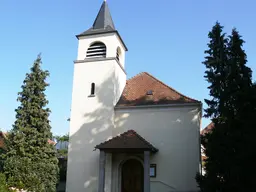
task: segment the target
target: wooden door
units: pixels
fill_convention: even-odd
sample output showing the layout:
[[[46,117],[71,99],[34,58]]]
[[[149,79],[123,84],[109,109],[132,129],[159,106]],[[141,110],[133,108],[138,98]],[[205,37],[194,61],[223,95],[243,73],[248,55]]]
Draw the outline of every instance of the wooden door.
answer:
[[[122,167],[122,192],[143,192],[143,182],[144,184],[143,175],[144,173],[142,164],[137,160],[133,159],[132,159],[125,162]]]

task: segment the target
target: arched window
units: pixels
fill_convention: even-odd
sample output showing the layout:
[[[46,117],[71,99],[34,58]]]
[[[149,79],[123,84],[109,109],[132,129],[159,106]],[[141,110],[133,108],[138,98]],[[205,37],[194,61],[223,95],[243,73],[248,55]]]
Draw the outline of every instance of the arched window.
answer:
[[[95,95],[95,83],[91,83],[91,96]]]
[[[116,57],[118,61],[120,61],[121,51],[121,50],[118,46],[116,53]]]
[[[106,56],[106,45],[104,43],[100,42],[95,42],[97,43],[94,43],[88,48],[86,56],[88,58],[103,58],[101,57],[105,58]]]

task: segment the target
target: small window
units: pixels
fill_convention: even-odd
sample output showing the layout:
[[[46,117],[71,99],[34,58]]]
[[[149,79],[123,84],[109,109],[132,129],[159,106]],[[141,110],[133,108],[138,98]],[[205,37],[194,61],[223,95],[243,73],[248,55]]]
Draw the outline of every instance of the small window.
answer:
[[[95,83],[92,83],[91,86],[91,92],[90,96],[94,96],[95,94]]]
[[[148,90],[147,93],[147,95],[153,95],[153,91],[152,90]]]
[[[151,164],[150,167],[150,177],[154,177],[155,179],[156,175],[156,164]]]
[[[103,58],[101,57],[105,58],[106,56],[106,45],[104,43],[100,42],[95,42],[97,43],[94,43],[88,48],[86,56],[88,58]]]

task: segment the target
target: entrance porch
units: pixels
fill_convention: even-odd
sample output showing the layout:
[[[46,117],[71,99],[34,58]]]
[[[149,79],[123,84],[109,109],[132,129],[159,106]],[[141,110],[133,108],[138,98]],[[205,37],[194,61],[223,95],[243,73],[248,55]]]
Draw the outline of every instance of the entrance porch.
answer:
[[[155,154],[158,150],[152,145],[142,137],[133,130],[130,130],[122,134],[96,146],[95,148],[100,150],[99,165],[99,171],[98,192],[105,192],[106,183],[108,186],[110,192],[115,192],[150,192],[150,155]],[[108,180],[108,183],[105,182]]]

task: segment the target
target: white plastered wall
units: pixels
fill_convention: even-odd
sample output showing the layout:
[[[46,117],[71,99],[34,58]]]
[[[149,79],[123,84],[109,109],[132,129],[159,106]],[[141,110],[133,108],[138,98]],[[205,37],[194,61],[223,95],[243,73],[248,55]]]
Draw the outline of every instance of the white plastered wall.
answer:
[[[200,156],[200,146],[199,141],[201,110],[200,106],[190,107],[151,108],[145,109],[124,109],[115,111],[115,128],[113,134],[116,135],[124,132],[130,129],[134,129],[139,134],[160,150],[156,154],[151,156],[151,163],[157,164],[157,178],[151,178],[151,192],[166,192],[175,191],[194,192],[198,190],[195,178],[197,172],[199,172]],[[117,189],[118,179],[116,173],[113,177],[113,188]],[[113,162],[113,175],[117,168],[116,162]]]

